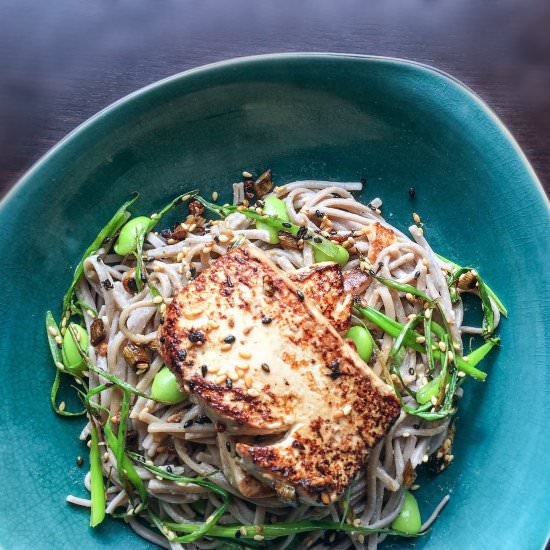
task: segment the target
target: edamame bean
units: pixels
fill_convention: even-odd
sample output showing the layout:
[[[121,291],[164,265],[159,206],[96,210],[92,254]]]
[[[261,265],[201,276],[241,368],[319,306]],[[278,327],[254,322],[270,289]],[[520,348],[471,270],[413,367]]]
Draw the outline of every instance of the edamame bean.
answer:
[[[265,199],[263,210],[264,214],[272,216],[276,216],[282,221],[289,222],[290,220],[285,204],[282,200],[275,196],[270,196]],[[256,221],[256,228],[268,231],[270,236],[269,241],[272,244],[277,244],[280,242],[277,229],[259,221]]]
[[[421,518],[417,501],[410,491],[406,491],[404,501],[400,513],[392,523],[391,528],[411,535],[419,533],[421,526]]]
[[[141,216],[129,220],[122,228],[114,248],[115,252],[120,255],[126,255],[136,250],[138,237],[142,233],[146,231],[151,221],[149,217]]]
[[[155,376],[152,384],[151,393],[151,397],[156,401],[169,404],[175,404],[181,402],[187,398],[188,394],[180,390],[179,385],[175,376],[167,367],[162,367]]]
[[[63,338],[62,349],[62,358],[66,369],[75,373],[80,373],[84,368],[85,363],[79,350],[79,346],[86,353],[87,353],[89,341],[89,337],[85,328],[75,323],[71,323],[67,329]],[[72,334],[71,329],[73,329],[78,338],[78,345],[77,344]]]
[[[374,343],[373,339],[369,331],[365,328],[361,326],[352,326],[346,333],[345,337],[350,339],[354,342],[358,355],[367,363],[372,354]]]

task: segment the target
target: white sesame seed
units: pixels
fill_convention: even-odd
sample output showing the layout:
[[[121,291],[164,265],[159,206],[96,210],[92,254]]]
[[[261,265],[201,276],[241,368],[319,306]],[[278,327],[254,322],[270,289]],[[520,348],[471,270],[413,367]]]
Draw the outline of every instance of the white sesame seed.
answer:
[[[252,355],[251,353],[247,351],[242,350],[238,352],[239,356],[244,359],[249,359],[253,356]]]
[[[457,375],[460,378],[464,378],[466,375],[466,373],[462,371],[459,371]]]
[[[432,405],[434,405],[434,407],[437,403],[437,398],[434,396],[432,396],[430,402],[431,400]]]
[[[259,391],[253,388],[251,388],[247,390],[247,394],[252,397],[257,397],[260,395]]]
[[[352,408],[351,404],[346,404],[342,409],[343,414],[347,416],[348,415],[351,413]]]
[[[212,199],[215,201],[217,201],[219,196],[218,192],[216,191],[215,190],[212,194]]]
[[[219,242],[223,243],[227,243],[229,241],[229,237],[226,235],[220,235],[219,238]]]
[[[58,361],[55,363],[57,368],[61,370],[65,370],[63,369],[65,368],[63,363],[59,361]]]
[[[161,296],[156,296],[153,298],[153,302],[156,304],[159,304],[163,302],[163,297]]]
[[[425,337],[423,336],[420,336],[416,337],[416,342],[420,344],[424,343],[425,341]]]
[[[427,463],[429,459],[429,458],[428,454],[424,454],[422,460],[422,462]]]
[[[62,345],[63,341],[61,337],[61,335],[60,337],[59,335],[55,337],[55,340],[58,345]]]
[[[448,359],[449,361],[453,361],[454,359],[454,355],[452,351],[450,349],[447,353]]]
[[[361,525],[361,519],[359,518],[357,518],[353,520],[353,525],[356,527],[360,527]]]
[[[445,342],[441,341],[438,344],[439,349],[443,352],[447,351],[446,350],[446,346]]]
[[[401,435],[405,438],[406,438],[410,437],[410,433],[409,432],[405,432]]]
[[[406,295],[405,296],[408,301],[411,302],[415,299],[413,295],[410,293],[406,293]]]
[[[62,411],[64,411],[66,407],[66,403],[63,401],[62,401],[59,406],[59,410]]]
[[[48,327],[48,330],[51,335],[55,337],[56,336],[58,335],[58,332],[56,328],[52,326]]]
[[[252,178],[252,174],[251,173],[247,171],[243,171],[242,173],[242,177],[248,179]]]
[[[428,319],[430,318],[431,314],[431,309],[426,309],[425,314],[425,318]]]
[[[419,215],[415,212],[413,214],[413,220],[416,224],[420,223],[421,220]]]

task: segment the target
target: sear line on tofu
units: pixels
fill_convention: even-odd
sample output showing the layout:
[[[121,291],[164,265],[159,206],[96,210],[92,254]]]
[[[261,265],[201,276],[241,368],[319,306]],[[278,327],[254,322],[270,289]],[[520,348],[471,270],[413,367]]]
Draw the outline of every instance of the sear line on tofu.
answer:
[[[222,458],[228,478],[236,487],[245,485],[249,474],[274,491],[281,499],[290,502],[297,500],[315,504],[327,504],[339,498],[362,466],[369,451],[386,433],[400,413],[399,402],[392,389],[377,377],[342,338],[310,297],[315,295],[301,289],[256,247],[244,246],[232,250],[215,261],[179,293],[168,306],[164,322],[159,331],[161,352],[165,361],[181,379],[182,385],[214,421],[219,432],[230,439],[231,453]],[[255,485],[248,491],[256,496],[262,496],[261,488]]]

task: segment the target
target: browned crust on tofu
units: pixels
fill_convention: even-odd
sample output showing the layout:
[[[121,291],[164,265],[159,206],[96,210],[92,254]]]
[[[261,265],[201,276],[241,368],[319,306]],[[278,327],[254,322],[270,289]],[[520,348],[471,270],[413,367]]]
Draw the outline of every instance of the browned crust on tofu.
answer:
[[[329,319],[336,330],[340,333],[345,333],[351,324],[352,297],[344,291],[344,283],[340,267],[335,263],[321,263],[289,273],[289,277],[320,310],[323,315]]]
[[[169,305],[159,333],[161,353],[166,363],[178,374],[195,399],[238,441],[239,434],[288,434],[271,445],[237,443],[236,449],[248,473],[270,485],[281,482],[294,488],[300,497],[310,502],[321,503],[334,500],[343,493],[364,462],[368,452],[387,432],[400,413],[399,402],[392,390],[370,370],[307,296],[258,249],[251,245],[232,250],[218,259],[180,292]],[[246,369],[228,385],[219,375],[220,369],[238,370]],[[235,338],[229,349],[223,342],[230,330]],[[205,377],[201,371],[204,364],[213,368]],[[265,360],[270,364],[269,372],[260,367]]]
[[[394,232],[377,222],[372,228],[369,237],[370,245],[367,256],[370,261],[373,262],[377,259],[381,251],[385,248],[393,244],[398,240]]]

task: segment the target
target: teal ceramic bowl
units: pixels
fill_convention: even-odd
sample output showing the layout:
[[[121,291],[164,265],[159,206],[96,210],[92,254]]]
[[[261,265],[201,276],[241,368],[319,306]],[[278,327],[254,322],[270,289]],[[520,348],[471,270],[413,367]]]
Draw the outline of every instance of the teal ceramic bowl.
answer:
[[[109,107],[75,130],[30,170],[0,206],[1,255],[5,286],[1,296],[1,354],[3,358],[0,409],[0,547],[10,549],[149,547],[122,523],[110,521],[92,532],[86,512],[65,504],[65,494],[86,495],[75,457],[87,451],[77,438],[83,420],[60,420],[49,408],[49,390],[53,376],[43,328],[44,310],[58,307],[79,255],[108,217],[136,189],[143,195],[135,210],[149,213],[185,188],[198,187],[205,192],[228,190],[243,169],[257,173],[271,165],[277,182],[300,178],[346,180],[369,179],[361,198],[383,197],[385,216],[399,228],[406,229],[413,209],[422,214],[431,244],[443,255],[478,266],[511,311],[501,328],[503,346],[484,366],[490,374],[487,384],[469,383],[459,415],[454,463],[439,477],[425,479],[418,494],[424,517],[447,491],[452,498],[431,533],[415,542],[391,540],[385,546],[445,550],[485,548],[541,549],[547,539],[550,525],[550,350],[546,327],[550,326],[550,218],[548,204],[537,178],[514,140],[492,112],[474,93],[452,78],[426,66],[399,60],[350,55],[294,54],[237,59],[186,72],[140,90]],[[416,187],[416,198],[411,203],[407,190]]]

